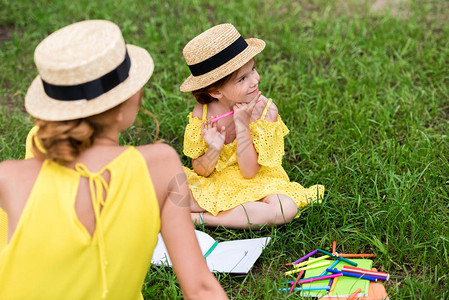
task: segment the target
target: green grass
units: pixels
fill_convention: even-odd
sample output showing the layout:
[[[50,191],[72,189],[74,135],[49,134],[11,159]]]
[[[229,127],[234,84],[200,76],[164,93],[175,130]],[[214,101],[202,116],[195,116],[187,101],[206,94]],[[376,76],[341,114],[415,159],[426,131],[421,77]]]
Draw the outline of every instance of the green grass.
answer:
[[[126,41],[148,49],[156,64],[154,75],[145,88],[145,108],[156,114],[161,124],[161,137],[178,151],[185,165],[191,164],[182,153],[183,131],[195,102],[191,95],[179,92],[179,86],[189,73],[182,56],[182,48],[193,37],[213,25],[226,22],[233,23],[244,36],[263,38],[268,46],[256,59],[261,78],[260,89],[275,101],[290,132],[286,139],[284,167],[291,179],[307,187],[319,182],[327,187],[323,204],[307,206],[299,218],[280,228],[266,228],[260,231],[205,230],[218,240],[271,236],[271,242],[249,274],[237,276],[222,274],[216,275],[230,297],[237,299],[269,299],[298,298],[296,294],[286,295],[277,292],[285,270],[284,263],[290,262],[317,248],[329,250],[333,240],[337,241],[337,251],[351,253],[377,253],[373,266],[392,275],[386,286],[391,299],[447,299],[449,282],[449,162],[449,100],[449,28],[446,18],[449,6],[445,1],[407,1],[397,14],[369,12],[372,2],[342,1],[331,4],[324,0],[296,1],[211,1],[201,0],[179,1],[86,1],[19,1],[0,0],[0,102],[0,160],[21,158],[24,154],[24,140],[33,120],[24,113],[23,97],[37,72],[32,61],[34,48],[46,35],[67,24],[86,19],[102,18],[111,20],[120,25]],[[145,298],[181,298],[180,289],[171,270],[151,266],[143,288]],[[156,126],[150,117],[141,114],[138,122],[122,136],[122,143],[137,145],[152,142]]]

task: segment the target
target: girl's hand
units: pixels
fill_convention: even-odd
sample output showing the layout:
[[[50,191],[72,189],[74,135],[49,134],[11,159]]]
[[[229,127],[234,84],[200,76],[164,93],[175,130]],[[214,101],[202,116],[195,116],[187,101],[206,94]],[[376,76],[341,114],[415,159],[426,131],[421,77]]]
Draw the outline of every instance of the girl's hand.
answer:
[[[225,141],[225,128],[223,125],[219,131],[217,127],[217,122],[211,122],[210,120],[215,117],[213,115],[209,120],[205,121],[201,126],[202,132],[201,130],[201,135],[206,142],[209,146],[209,147],[219,151],[222,149]]]
[[[241,125],[247,125],[250,123],[250,119],[255,106],[257,102],[261,96],[261,92],[259,91],[253,99],[248,103],[239,103],[235,104],[233,108],[234,110],[234,121],[236,125],[236,126]]]

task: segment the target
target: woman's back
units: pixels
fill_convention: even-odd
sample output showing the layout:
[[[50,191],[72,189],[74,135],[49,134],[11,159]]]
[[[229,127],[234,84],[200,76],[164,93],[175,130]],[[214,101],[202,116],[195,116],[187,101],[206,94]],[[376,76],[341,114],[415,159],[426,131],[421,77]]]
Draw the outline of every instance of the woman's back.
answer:
[[[111,151],[105,151],[103,156],[85,154],[79,158],[86,164],[76,164],[75,169],[62,166],[48,160],[44,161],[32,188],[25,184],[23,190],[31,191],[15,231],[8,245],[0,255],[0,298],[21,298],[38,291],[42,298],[56,298],[64,293],[74,298],[99,297],[108,289],[108,299],[139,299],[141,286],[151,259],[151,254],[156,243],[160,225],[158,204],[145,159],[139,151],[133,148],[114,147]],[[121,153],[100,168],[101,160],[106,160],[120,148]],[[85,200],[91,201],[90,207],[97,207],[91,213],[83,211],[88,205]],[[89,228],[93,217],[94,232]],[[89,196],[92,186],[94,202]],[[53,288],[48,290],[48,283],[52,283]],[[0,184],[10,181],[3,178]],[[84,216],[84,222],[77,216]],[[116,283],[111,286],[107,281]],[[78,278],[75,284],[72,278]],[[28,163],[34,163],[32,158]],[[90,160],[97,157],[97,161]]]

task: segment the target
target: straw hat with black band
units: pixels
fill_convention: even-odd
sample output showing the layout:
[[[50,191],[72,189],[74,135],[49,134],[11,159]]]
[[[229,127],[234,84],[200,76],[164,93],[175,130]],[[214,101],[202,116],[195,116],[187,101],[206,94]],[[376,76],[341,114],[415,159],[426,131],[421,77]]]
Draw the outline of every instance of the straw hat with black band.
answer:
[[[110,109],[127,100],[139,90],[150,78],[154,68],[153,60],[150,55],[145,49],[135,46],[125,44],[119,27],[110,21],[102,20],[89,20],[72,24],[58,30],[47,37],[36,47],[34,58],[39,74],[34,80],[29,88],[25,97],[25,107],[29,114],[36,118],[49,121],[58,121],[78,119],[98,114]]]
[[[192,74],[181,85],[180,90],[184,92],[194,91],[206,87],[232,73],[240,68],[256,55],[260,53],[265,47],[265,41],[254,38],[244,39],[232,24],[220,24],[209,29],[192,39],[183,49],[183,55]]]

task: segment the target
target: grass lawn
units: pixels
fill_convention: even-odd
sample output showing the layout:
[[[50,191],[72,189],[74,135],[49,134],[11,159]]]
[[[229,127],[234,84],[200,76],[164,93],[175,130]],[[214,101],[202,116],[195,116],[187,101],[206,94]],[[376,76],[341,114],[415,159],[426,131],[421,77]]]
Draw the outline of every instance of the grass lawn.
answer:
[[[449,4],[443,0],[425,1],[326,1],[322,0],[278,1],[139,0],[91,1],[0,0],[0,160],[23,158],[25,137],[33,122],[24,110],[23,99],[29,85],[37,73],[33,61],[34,47],[48,34],[65,25],[85,19],[109,19],[121,26],[126,41],[148,49],[156,64],[153,76],[145,88],[144,107],[155,114],[160,122],[161,138],[176,149],[186,166],[191,164],[182,153],[183,133],[188,114],[196,103],[192,95],[179,92],[179,86],[189,73],[182,55],[183,46],[192,38],[213,25],[228,22],[233,23],[244,37],[259,37],[268,43],[256,60],[261,79],[260,88],[267,97],[273,98],[290,132],[286,139],[283,165],[291,180],[309,186],[318,183],[327,186],[323,202],[306,207],[299,218],[280,228],[265,228],[256,232],[219,229],[203,229],[218,240],[271,236],[272,240],[249,274],[236,276],[216,274],[230,297],[237,299],[268,299],[299,298],[297,294],[287,295],[276,291],[286,278],[284,265],[317,248],[330,250],[332,241],[337,241],[337,251],[348,253],[375,253],[374,267],[391,274],[391,280],[385,283],[390,299],[449,299],[449,162],[449,26],[447,20]],[[151,266],[142,291],[146,299],[181,299],[181,292],[171,269]],[[137,123],[122,136],[122,143],[137,145],[152,142],[156,126],[151,117],[141,114]]]

